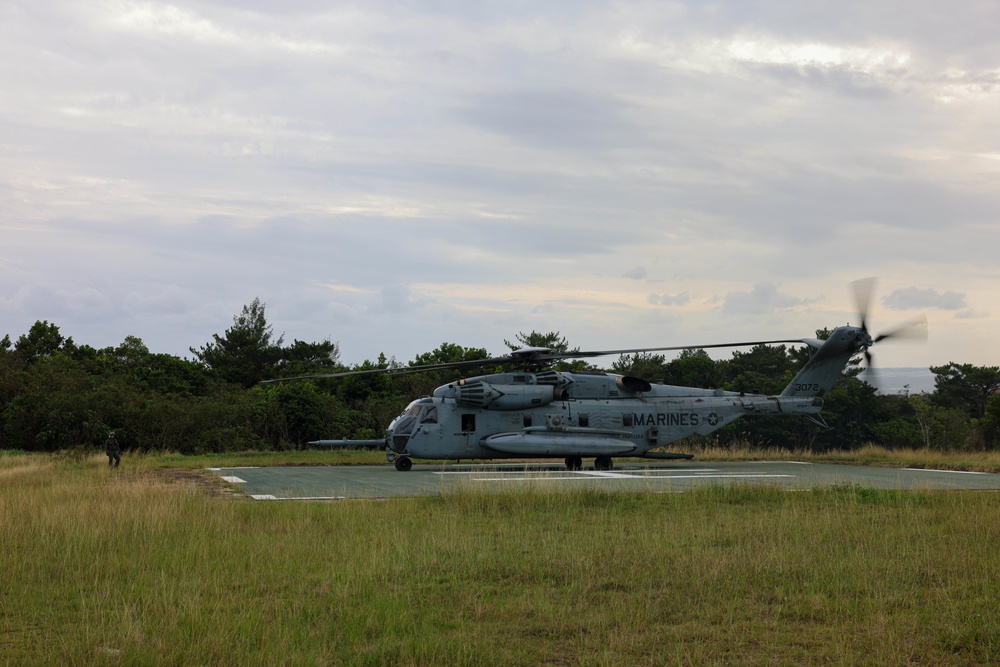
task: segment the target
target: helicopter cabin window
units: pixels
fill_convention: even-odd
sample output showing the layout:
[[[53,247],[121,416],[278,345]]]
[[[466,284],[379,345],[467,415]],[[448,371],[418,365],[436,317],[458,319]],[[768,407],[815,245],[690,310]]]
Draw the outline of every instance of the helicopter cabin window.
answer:
[[[438,406],[429,406],[425,407],[420,418],[420,424],[438,424]]]
[[[578,418],[578,422],[579,426],[585,428],[589,427],[589,414],[583,413],[585,414],[580,414]]]
[[[533,422],[532,415],[530,414],[523,414],[523,427],[527,428],[532,426]]]
[[[633,415],[630,413],[625,413],[622,420],[623,426],[630,427],[633,425]]]
[[[527,383],[527,376],[523,375],[514,375],[512,379],[513,379],[513,383],[518,384],[523,384]]]
[[[463,414],[461,418],[461,427],[463,432],[471,432],[476,430],[475,421],[475,414]]]

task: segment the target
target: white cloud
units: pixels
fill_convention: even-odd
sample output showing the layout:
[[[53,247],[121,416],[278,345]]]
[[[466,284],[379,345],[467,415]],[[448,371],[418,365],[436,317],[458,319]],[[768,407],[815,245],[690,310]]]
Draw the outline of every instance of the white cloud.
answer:
[[[654,305],[671,306],[687,306],[691,301],[688,292],[683,292],[676,295],[666,294],[650,294],[648,298],[648,302]]]
[[[925,308],[933,308],[945,310],[961,310],[967,306],[965,295],[953,291],[939,292],[933,289],[925,288],[908,287],[895,290],[890,294],[883,298],[883,302],[888,308],[896,310],[905,310]]]
[[[143,34],[156,33],[209,41],[233,42],[238,40],[235,34],[218,26],[211,21],[175,5],[127,0],[120,0],[116,2],[105,2],[104,7],[108,10],[107,21],[116,28],[133,31]]]
[[[274,3],[186,0],[166,4],[128,0],[92,4],[42,0],[0,7],[0,235],[0,312],[15,337],[38,319],[54,320],[82,343],[118,345],[125,334],[140,335],[152,349],[180,353],[222,331],[242,306],[259,295],[289,338],[340,341],[346,361],[383,352],[406,359],[448,340],[496,349],[519,330],[559,330],[589,348],[732,339],[732,316],[743,315],[748,335],[804,335],[854,316],[844,285],[860,275],[882,274],[896,286],[885,305],[940,309],[950,315],[949,347],[900,352],[901,365],[947,362],[958,344],[976,364],[990,361],[998,302],[995,250],[1000,244],[996,146],[1000,141],[994,12],[983,4],[953,10],[886,0],[830,6],[584,2],[532,6],[465,3]],[[653,277],[665,287],[634,289]],[[914,292],[913,283],[942,287]]]
[[[768,283],[759,283],[754,285],[750,291],[736,291],[726,294],[722,309],[723,313],[734,315],[756,315],[769,313],[777,310],[793,308],[816,302],[817,298],[802,298],[779,292],[775,285]]]
[[[955,314],[956,319],[984,319],[990,317],[990,313],[979,311],[972,309],[968,309]]]
[[[404,314],[412,309],[413,303],[411,299],[410,290],[406,285],[389,285],[382,288],[381,293],[381,306],[387,312],[394,315]]]

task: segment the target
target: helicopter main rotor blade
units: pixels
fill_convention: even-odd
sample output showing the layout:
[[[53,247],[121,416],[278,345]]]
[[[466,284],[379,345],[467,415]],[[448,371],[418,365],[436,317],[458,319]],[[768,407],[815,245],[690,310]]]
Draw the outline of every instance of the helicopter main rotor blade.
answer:
[[[314,379],[339,378],[344,377],[383,374],[397,375],[467,367],[474,367],[506,363],[514,360],[509,357],[486,359],[423,365],[368,369],[362,369],[333,373],[319,374],[262,380],[261,383],[271,383],[275,382]]]
[[[313,379],[323,379],[380,374],[398,375],[423,372],[508,364],[518,364],[526,366],[547,365],[562,360],[649,352],[736,347],[750,347],[760,345],[792,343],[804,344],[804,339],[782,339],[780,340],[752,341],[700,345],[648,347],[617,350],[556,352],[541,348],[528,348],[521,351],[516,350],[505,356],[484,359],[400,367],[354,370],[341,372],[271,379],[260,382],[267,383]]]
[[[804,339],[783,339],[779,340],[752,341],[699,345],[637,348],[614,350],[569,352],[565,353],[553,353],[549,355],[543,355],[546,359],[550,358],[557,360],[571,358],[582,358],[651,352],[684,350],[691,349],[706,349],[736,347],[750,347],[762,345],[793,343],[804,344]]]
[[[928,336],[927,323],[926,316],[922,316],[903,323],[892,329],[885,332],[881,333],[874,339],[874,343],[891,338],[895,338],[901,340],[926,340]]]

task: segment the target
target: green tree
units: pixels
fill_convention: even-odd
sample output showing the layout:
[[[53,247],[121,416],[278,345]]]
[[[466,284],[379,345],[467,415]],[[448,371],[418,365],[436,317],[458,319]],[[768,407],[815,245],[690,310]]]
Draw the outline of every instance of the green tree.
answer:
[[[930,367],[931,372],[935,374],[935,391],[932,395],[932,401],[939,406],[963,409],[973,418],[979,418],[984,415],[987,403],[990,397],[1000,393],[1000,367],[983,367],[951,362],[945,366]]]
[[[499,372],[499,368],[495,366],[484,366],[472,363],[474,365],[464,365],[458,368],[399,374],[392,378],[400,394],[413,398],[431,395],[436,387],[467,377]],[[488,352],[483,348],[464,347],[456,344],[444,342],[435,350],[417,355],[408,365],[412,367],[442,364],[466,364],[489,358]]]
[[[196,358],[220,378],[249,388],[264,379],[273,378],[276,374],[276,368],[282,356],[283,335],[273,340],[272,327],[266,322],[265,305],[256,297],[251,304],[244,306],[240,314],[235,316],[233,326],[226,330],[223,336],[213,334],[213,341],[197,349],[189,348]]]
[[[727,374],[730,379],[725,388],[730,390],[751,393],[761,393],[771,395],[780,394],[793,375],[796,365],[784,345],[771,346],[759,345],[745,351],[735,350],[726,367]]]
[[[972,423],[964,409],[944,406],[936,403],[933,394],[929,397],[919,396],[909,396],[909,402],[914,411],[914,419],[920,431],[922,444],[928,448],[940,451],[969,449],[973,444],[973,434]]]
[[[752,372],[774,381],[787,382],[791,372],[796,368],[796,364],[790,356],[785,345],[757,345],[747,351],[735,350],[727,365],[730,376],[735,377],[743,373]]]
[[[570,351],[568,342],[565,337],[561,336],[559,332],[540,333],[533,330],[529,333],[520,332],[516,334],[514,343],[505,339],[504,344],[512,351],[528,347],[547,348],[553,352],[562,353]]]
[[[281,377],[290,377],[314,374],[328,373],[341,367],[339,363],[340,351],[338,344],[327,339],[320,342],[308,342],[296,340],[289,346],[281,349],[279,365]]]
[[[444,342],[437,348],[430,352],[419,354],[408,365],[415,366],[469,362],[489,358],[488,352],[483,348],[468,348],[452,343]]]
[[[636,352],[638,353],[620,355],[619,359],[612,364],[612,371],[618,374],[641,378],[650,381],[664,380],[668,374],[667,364],[665,355],[646,352]]]
[[[58,353],[38,358],[31,362],[26,362],[20,391],[2,406],[3,418],[3,446],[31,451],[52,451],[73,447],[100,437],[102,431],[106,432],[102,414],[94,409],[93,400],[94,385],[92,377],[87,373],[68,354]],[[121,402],[115,408],[121,409]]]
[[[558,332],[541,333],[534,331],[528,333],[520,332],[515,337],[516,343],[505,339],[504,343],[512,352],[527,347],[547,348],[554,353],[571,353],[579,351],[579,347],[570,349],[567,339]],[[559,361],[554,364],[554,370],[570,372],[584,372],[597,370],[595,366],[582,359],[569,359]]]
[[[905,394],[876,394],[873,400],[877,404],[878,416],[873,422],[870,428],[873,436],[873,443],[892,449],[901,448],[917,449],[924,445],[922,432],[911,402],[915,397]]]
[[[717,388],[723,385],[726,366],[725,362],[718,362],[712,359],[704,349],[683,349],[677,357],[666,365],[666,376],[664,380],[666,384],[702,388]]]
[[[993,450],[1000,448],[1000,395],[995,395],[988,399],[983,418],[978,421],[979,433],[983,445],[986,449]]]
[[[331,381],[336,393],[347,405],[354,407],[374,396],[384,397],[399,394],[390,374],[381,372],[367,374],[351,376],[336,379]],[[378,360],[374,362],[367,360],[355,366],[350,370],[359,371],[369,371],[384,370],[398,365],[395,361],[387,359],[384,353],[380,353]]]
[[[172,355],[150,352],[145,344],[140,338],[127,335],[122,344],[116,347],[105,348],[95,354],[110,371],[124,374],[144,388],[165,394],[180,394],[195,395],[205,393],[209,383],[204,367],[195,361],[180,358]],[[76,357],[83,359],[87,349],[84,345]]]
[[[73,340],[64,338],[55,324],[50,324],[46,321],[36,321],[32,326],[27,334],[20,336],[14,346],[15,351],[22,355],[25,360],[30,363],[48,357],[65,348],[73,348]],[[5,339],[9,342],[9,338]]]
[[[822,415],[832,429],[818,433],[813,446],[813,450],[844,449],[855,449],[875,440],[874,425],[882,420],[881,407],[874,387],[856,378],[845,376],[841,376],[824,398],[824,409]]]
[[[333,420],[337,398],[320,392],[312,381],[277,383],[257,386],[249,390],[252,406],[252,419],[256,433],[273,448],[279,449],[289,446],[300,449],[308,442],[326,437]]]

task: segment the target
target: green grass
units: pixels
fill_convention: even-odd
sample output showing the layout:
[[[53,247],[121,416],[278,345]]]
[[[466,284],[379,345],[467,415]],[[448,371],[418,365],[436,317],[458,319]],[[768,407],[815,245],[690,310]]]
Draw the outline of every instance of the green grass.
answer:
[[[185,455],[175,452],[152,452],[139,454],[131,451],[124,451],[123,456],[127,468],[144,470],[157,469],[202,469],[212,467],[268,466],[372,465],[387,463],[384,450],[341,449],[311,449],[295,451],[273,451],[259,452],[255,451],[193,455]],[[81,463],[96,456],[94,448],[81,447],[57,453],[55,457],[67,461]],[[0,467],[5,458],[27,454],[23,452],[0,450]]]
[[[329,503],[259,503],[207,494],[202,487],[155,472],[166,464],[156,457],[130,457],[121,471],[108,471],[101,455],[79,461],[38,455],[0,455],[0,518],[5,544],[0,556],[0,663],[11,665],[116,664],[291,665],[558,665],[987,664],[1000,662],[1000,494],[907,492],[844,487],[794,493],[766,487],[719,486],[678,494],[508,492],[483,493],[465,489],[442,497]]]
[[[747,445],[740,447],[712,447],[684,450],[694,454],[699,461],[751,460],[789,460],[819,463],[838,463],[894,467],[914,467],[1000,473],[1000,452],[941,451],[929,449],[887,449],[872,445],[849,451],[834,450],[818,453],[802,450],[793,451],[777,448],[762,448]]]

